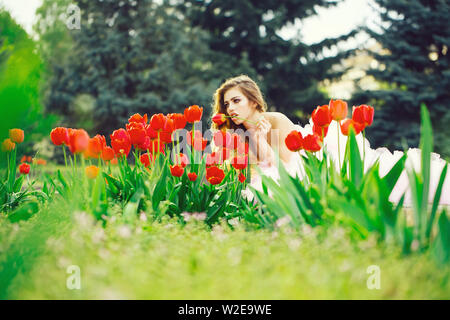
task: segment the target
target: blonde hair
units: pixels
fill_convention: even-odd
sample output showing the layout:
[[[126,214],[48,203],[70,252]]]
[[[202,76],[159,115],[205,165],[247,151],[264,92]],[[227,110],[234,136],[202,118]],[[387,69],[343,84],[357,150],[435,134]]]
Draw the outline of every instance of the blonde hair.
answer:
[[[264,99],[259,87],[251,78],[246,75],[239,75],[239,76],[227,79],[214,93],[214,103],[212,107],[213,111],[212,116],[218,113],[222,113],[228,116],[228,114],[224,105],[224,94],[229,90],[235,87],[239,88],[249,101],[255,102],[257,104],[256,109],[261,112],[265,112],[267,109],[267,105]],[[230,118],[226,118],[226,122],[219,126],[211,121],[211,127],[214,129],[241,129],[245,130],[245,128],[242,124],[237,126]]]

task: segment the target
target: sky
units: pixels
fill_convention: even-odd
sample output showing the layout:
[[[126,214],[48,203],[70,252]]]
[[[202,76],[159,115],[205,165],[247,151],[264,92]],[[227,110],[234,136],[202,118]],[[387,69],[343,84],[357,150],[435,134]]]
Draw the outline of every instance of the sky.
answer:
[[[369,4],[371,0],[346,0],[338,6],[330,9],[318,8],[318,15],[296,23],[295,25],[284,28],[279,34],[284,38],[293,38],[297,33],[297,28],[302,28],[301,36],[304,43],[309,44],[318,42],[326,38],[336,37],[349,32],[355,27],[367,21],[370,27],[376,19],[376,15],[371,8]],[[27,32],[31,34],[33,25],[35,21],[35,11],[41,4],[43,0],[0,0],[0,5],[6,8],[17,22],[23,26]],[[362,38],[351,41],[350,46],[355,46],[359,43],[364,42],[366,38]]]

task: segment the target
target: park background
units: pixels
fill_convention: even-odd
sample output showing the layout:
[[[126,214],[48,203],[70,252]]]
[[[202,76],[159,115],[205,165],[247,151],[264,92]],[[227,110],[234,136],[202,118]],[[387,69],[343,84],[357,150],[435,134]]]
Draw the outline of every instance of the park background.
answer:
[[[366,133],[372,147],[386,146],[390,151],[419,146],[420,103],[425,103],[430,111],[434,133],[435,151],[447,160],[450,155],[449,126],[450,79],[448,46],[450,42],[449,1],[400,1],[349,0],[341,1],[309,0],[270,1],[198,1],[137,1],[0,0],[0,104],[3,116],[0,122],[0,139],[7,137],[9,127],[23,128],[27,133],[23,154],[39,153],[44,158],[52,158],[55,154],[47,136],[53,126],[83,127],[91,134],[101,133],[107,136],[133,113],[177,112],[194,103],[204,107],[203,127],[207,129],[213,92],[225,79],[243,73],[255,79],[261,87],[271,111],[282,111],[295,122],[305,126],[314,107],[328,103],[329,99],[345,99],[351,105],[368,104],[375,108],[375,120]],[[79,8],[80,20],[75,19]]]
[[[449,1],[389,0],[356,1],[295,0],[161,1],[134,0],[0,0],[0,140],[12,136],[18,145],[0,154],[0,203],[0,299],[448,299],[450,291],[450,220],[447,206],[439,206],[440,188],[429,211],[430,155],[432,149],[449,160],[449,54]],[[356,136],[350,132],[341,174],[311,154],[303,159],[308,175],[307,182],[291,177],[281,169],[283,189],[267,176],[263,183],[275,194],[253,191],[259,201],[253,202],[240,195],[248,181],[238,182],[233,168],[228,165],[221,184],[203,183],[205,165],[186,167],[182,177],[173,173],[167,155],[148,168],[135,151],[135,162],[118,160],[118,166],[72,153],[64,166],[66,146],[55,147],[50,140],[50,130],[60,126],[86,129],[91,137],[102,133],[109,143],[111,131],[124,126],[131,114],[180,113],[189,105],[204,106],[203,128],[208,128],[212,95],[224,79],[244,73],[258,81],[272,111],[284,112],[295,122],[305,126],[312,111],[319,105],[327,105],[330,98],[347,100],[350,106],[368,103],[376,109],[373,124],[364,132],[373,147],[385,146],[392,151],[421,146],[420,171],[409,171],[406,182],[413,190],[413,207],[390,203],[389,196],[405,165],[406,153],[383,178],[375,166],[364,173],[365,152],[361,159]],[[432,173],[442,188],[449,164],[432,156],[442,171]],[[72,270],[81,270],[80,287],[70,281]],[[192,181],[185,174],[199,172],[199,179]],[[14,136],[22,132],[11,128],[24,129],[25,141]],[[382,277],[371,277],[371,270],[379,269]]]

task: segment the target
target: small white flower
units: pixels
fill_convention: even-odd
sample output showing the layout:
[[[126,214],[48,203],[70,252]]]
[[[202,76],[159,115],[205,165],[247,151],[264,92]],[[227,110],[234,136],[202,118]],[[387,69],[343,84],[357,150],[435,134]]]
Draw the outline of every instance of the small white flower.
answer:
[[[288,215],[283,216],[285,217],[280,218],[275,222],[275,226],[279,228],[285,225],[289,224],[290,220],[291,222],[291,217]]]
[[[184,212],[180,214],[183,216],[185,222],[188,222],[189,220],[204,221],[206,218],[206,213],[204,212]]]
[[[139,216],[140,220],[145,222],[146,220],[147,222],[147,217],[145,213],[146,212],[141,212]]]
[[[118,228],[118,232],[119,236],[121,236],[123,238],[129,238],[131,235],[131,229],[127,226],[124,225]]]

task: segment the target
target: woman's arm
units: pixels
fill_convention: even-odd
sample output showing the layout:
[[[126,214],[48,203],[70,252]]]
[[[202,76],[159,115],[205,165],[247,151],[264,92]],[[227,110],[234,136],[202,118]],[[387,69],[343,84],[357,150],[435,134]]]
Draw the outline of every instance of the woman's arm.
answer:
[[[295,130],[295,126],[293,122],[287,117],[281,113],[276,113],[276,115],[273,127],[273,131],[276,131],[277,135],[277,148],[279,153],[279,157],[283,162],[288,163],[291,159],[293,152],[288,149],[285,143],[285,140],[288,134],[293,130]]]
[[[250,134],[249,136],[250,142],[250,147],[252,151],[260,162],[263,162],[270,166],[275,164],[275,155],[274,151],[270,145],[267,140],[267,135],[271,130],[271,125],[269,121],[263,117],[259,122],[256,128],[252,130],[248,130]]]

